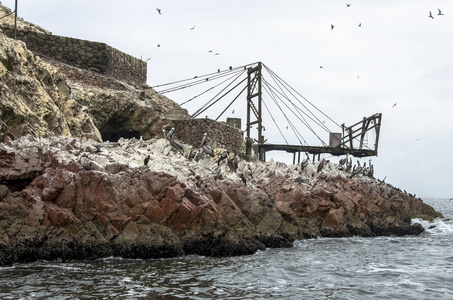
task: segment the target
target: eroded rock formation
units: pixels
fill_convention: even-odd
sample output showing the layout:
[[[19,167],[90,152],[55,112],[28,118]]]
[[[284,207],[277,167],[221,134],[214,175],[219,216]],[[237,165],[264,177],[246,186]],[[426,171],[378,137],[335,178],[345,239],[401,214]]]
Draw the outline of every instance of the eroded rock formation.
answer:
[[[267,247],[289,247],[295,239],[359,235],[364,236],[419,234],[424,230],[419,224],[410,224],[413,217],[429,219],[442,216],[417,198],[363,174],[351,174],[328,162],[309,163],[302,168],[281,163],[250,163],[243,161],[232,168],[225,159],[215,163],[216,157],[200,156],[203,152],[197,140],[191,158],[187,158],[189,145],[182,145],[185,151],[174,151],[167,139],[157,139],[169,125],[162,114],[180,106],[146,86],[139,86],[64,64],[49,57],[39,57],[28,50],[23,42],[13,40],[0,33],[0,193],[0,265],[43,259],[90,259],[111,256],[138,258],[165,257],[189,254],[216,256],[248,254]],[[38,26],[20,21],[19,27],[49,33]],[[6,17],[0,22],[10,22],[12,18]],[[143,159],[150,156],[146,167]],[[216,155],[225,150],[217,149]]]
[[[41,57],[28,50],[25,43],[9,38],[0,30],[0,98],[0,141],[13,140],[28,134],[36,136],[49,136],[53,135],[90,138],[99,141],[107,140],[115,141],[122,137],[128,138],[142,136],[147,139],[154,137],[161,133],[162,127],[166,122],[163,117],[163,112],[180,107],[176,103],[165,97],[158,94],[147,85],[137,85],[119,81],[113,78],[65,64],[51,57]],[[51,34],[38,26],[19,20],[18,27],[22,30],[36,31],[42,34]],[[0,24],[4,23],[10,26],[13,21],[13,15],[0,19]],[[0,15],[7,15],[10,10],[0,4]]]
[[[39,259],[80,259],[114,256],[144,258],[194,254],[217,256],[248,254],[266,247],[289,247],[295,239],[310,238],[318,236],[335,237],[356,235],[365,236],[420,234],[424,229],[418,224],[411,224],[411,217],[432,218],[442,216],[418,199],[371,178],[360,175],[353,179],[334,164],[328,162],[320,173],[316,173],[317,163],[310,163],[302,173],[299,166],[288,166],[282,163],[248,163],[240,160],[237,172],[231,172],[226,162],[217,165],[214,158],[206,156],[199,160],[188,159],[180,153],[174,151],[166,139],[142,141],[135,139],[122,139],[117,143],[99,143],[95,141],[61,137],[41,138],[28,136],[0,145],[0,264]],[[144,160],[149,154],[151,159],[145,167]],[[243,174],[247,184],[241,180],[239,174]]]

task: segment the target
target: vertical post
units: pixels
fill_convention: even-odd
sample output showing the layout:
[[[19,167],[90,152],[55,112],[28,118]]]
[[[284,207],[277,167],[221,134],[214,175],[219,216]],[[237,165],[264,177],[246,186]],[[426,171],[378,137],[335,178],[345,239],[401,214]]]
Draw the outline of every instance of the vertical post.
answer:
[[[246,144],[245,142],[246,148],[246,159],[249,160],[251,159],[252,149],[252,144],[250,136],[250,130],[251,116],[250,112],[251,108],[250,101],[250,96],[252,92],[252,82],[250,70],[248,70],[247,83],[247,100],[246,98],[247,106],[247,111],[246,132],[246,139],[245,137]]]
[[[258,141],[259,145],[264,143],[264,138],[262,134],[262,66],[261,62],[258,62],[258,71],[257,69],[258,75],[257,73],[258,79],[257,77],[258,83],[258,133]],[[261,161],[265,161],[264,158],[264,149],[260,149],[259,158]]]
[[[262,80],[261,75],[262,66],[261,62],[258,62],[258,143],[262,145],[264,141],[264,137],[262,135]]]
[[[251,110],[250,103],[250,97],[252,93],[252,85],[251,74],[249,70],[247,80],[247,113],[246,132],[246,137],[248,141],[250,138],[250,125],[251,121],[250,108]]]
[[[366,131],[366,127],[365,123],[366,119],[364,116],[363,118],[361,132],[359,145],[359,149],[363,149],[364,138],[365,136]]]
[[[380,113],[376,116],[378,117],[375,119],[376,126],[375,127],[376,136],[375,149],[375,155],[377,156],[378,147],[379,139],[380,130],[381,122],[382,113]]]
[[[262,135],[262,116],[261,118],[262,110],[262,100],[261,96],[262,90],[262,79],[261,77],[262,63],[258,62],[256,67],[249,68],[247,74],[248,74],[247,81],[247,126],[246,131],[247,135],[246,140],[252,141],[250,134],[250,126],[253,124],[257,124],[258,137],[256,141],[260,144],[264,144],[264,138]],[[258,148],[258,158],[262,161],[264,158],[264,154],[265,150],[259,147]],[[251,109],[257,120],[251,121]],[[253,102],[253,98],[258,97],[258,103],[257,107]],[[246,154],[249,150],[246,143]]]
[[[16,35],[17,21],[17,14],[18,4],[18,0],[15,0],[15,15],[14,30],[14,39],[16,39]]]

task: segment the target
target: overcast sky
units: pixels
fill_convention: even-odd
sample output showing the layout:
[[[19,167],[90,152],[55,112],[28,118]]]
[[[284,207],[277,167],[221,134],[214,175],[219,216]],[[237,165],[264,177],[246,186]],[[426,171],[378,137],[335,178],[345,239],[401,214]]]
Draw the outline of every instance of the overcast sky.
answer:
[[[27,21],[37,24],[55,34],[106,43],[124,52],[148,61],[148,84],[152,86],[239,66],[261,61],[301,94],[339,124],[351,125],[375,113],[383,113],[379,157],[372,157],[375,170],[375,176],[420,197],[453,197],[453,166],[451,152],[453,146],[453,0],[405,0],[307,1],[235,0],[223,1],[193,0],[189,1],[111,0],[64,0],[19,0],[18,14]],[[272,143],[281,143],[270,123],[264,136]],[[244,116],[245,99],[231,107],[236,113],[227,117]],[[281,153],[273,155],[286,162],[292,162],[292,154]],[[170,98],[181,104],[188,96],[167,94]],[[2,0],[3,4],[14,10],[14,0]],[[298,144],[298,140],[288,137],[290,144]],[[192,114],[195,105],[186,107]],[[431,10],[434,19],[428,17]]]

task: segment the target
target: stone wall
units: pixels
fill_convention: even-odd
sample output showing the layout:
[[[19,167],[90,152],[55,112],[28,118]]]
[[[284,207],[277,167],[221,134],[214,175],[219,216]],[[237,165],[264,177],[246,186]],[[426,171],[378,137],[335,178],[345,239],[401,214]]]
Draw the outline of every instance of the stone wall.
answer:
[[[177,140],[187,144],[192,145],[195,149],[200,148],[204,133],[208,133],[207,145],[216,148],[224,148],[237,154],[244,153],[245,151],[245,145],[243,139],[243,134],[241,130],[227,124],[209,119],[192,119],[190,120],[172,120],[172,125],[175,129],[175,133],[173,137]]]
[[[17,39],[24,41],[29,49],[39,55],[57,60],[76,67],[106,75],[128,83],[139,84],[146,84],[147,66],[146,62],[122,52],[104,43],[95,42],[66,37],[32,31],[21,30],[17,30]],[[14,37],[14,29],[6,24],[0,24],[1,28],[6,35],[10,37]]]

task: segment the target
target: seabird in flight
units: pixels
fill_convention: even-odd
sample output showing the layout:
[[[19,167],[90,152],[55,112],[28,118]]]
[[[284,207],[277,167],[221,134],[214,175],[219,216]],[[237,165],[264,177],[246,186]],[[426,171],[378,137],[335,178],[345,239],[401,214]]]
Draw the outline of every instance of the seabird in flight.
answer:
[[[434,19],[432,15],[431,11],[429,11],[429,15],[428,18],[430,18]]]
[[[160,16],[161,14],[161,9],[157,8],[156,9],[158,12]]]
[[[440,11],[442,10],[438,9],[438,15],[445,15]]]

